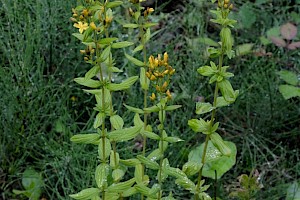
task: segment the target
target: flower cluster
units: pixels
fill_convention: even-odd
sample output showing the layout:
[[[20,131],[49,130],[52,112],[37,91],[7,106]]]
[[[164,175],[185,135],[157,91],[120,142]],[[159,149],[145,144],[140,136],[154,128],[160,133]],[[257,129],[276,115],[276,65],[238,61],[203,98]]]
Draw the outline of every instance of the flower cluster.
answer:
[[[227,9],[228,7],[231,11],[233,8],[233,4],[230,3],[230,0],[218,0],[218,7],[221,8]]]
[[[156,59],[152,54],[149,58],[149,62],[148,71],[146,72],[146,76],[154,83],[156,91],[157,92],[161,95],[161,94],[165,94],[169,101],[172,97],[169,89],[168,88],[171,76],[175,73],[175,69],[172,68],[168,63],[168,55],[166,51],[163,56],[163,58],[162,59],[160,53]],[[156,96],[154,92],[150,97],[151,100],[155,100]]]

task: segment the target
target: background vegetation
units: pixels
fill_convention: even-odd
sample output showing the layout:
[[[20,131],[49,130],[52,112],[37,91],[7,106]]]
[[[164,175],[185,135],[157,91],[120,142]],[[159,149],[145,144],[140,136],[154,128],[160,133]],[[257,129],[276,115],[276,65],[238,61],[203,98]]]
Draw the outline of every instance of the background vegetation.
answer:
[[[69,139],[72,135],[91,129],[93,118],[86,117],[93,114],[92,106],[94,99],[82,91],[72,80],[85,72],[88,66],[83,63],[78,44],[71,34],[76,31],[69,20],[71,10],[76,4],[76,0],[63,1],[57,0],[0,0],[0,135],[0,199],[21,199],[12,193],[12,189],[23,189],[21,182],[23,172],[31,166],[43,177],[42,197],[46,199],[69,199],[68,195],[94,184],[93,173],[96,163],[94,156],[97,149],[90,146],[72,144]],[[246,1],[235,1],[234,15],[240,24],[235,30],[235,45],[247,44],[253,47],[229,62],[235,75],[233,80],[241,91],[236,103],[222,110],[218,117],[221,121],[221,131],[230,140],[237,144],[238,152],[237,163],[233,169],[225,175],[217,185],[218,196],[226,199],[238,176],[243,173],[249,174],[254,168],[260,172],[260,180],[264,187],[257,195],[257,199],[285,199],[286,191],[290,184],[300,180],[300,151],[299,147],[300,135],[300,103],[299,98],[284,99],[277,88],[282,82],[276,72],[284,68],[300,74],[300,50],[287,51],[267,41],[268,36],[284,23],[289,22],[299,25],[300,1],[278,1],[266,0]],[[212,5],[208,1],[198,0],[154,1],[155,15],[152,20],[158,22],[148,52],[155,54],[168,51],[170,62],[177,72],[173,82],[174,102],[183,106],[170,117],[172,121],[167,127],[174,136],[179,136],[186,141],[173,145],[169,152],[173,166],[179,166],[187,160],[188,151],[204,140],[187,127],[187,120],[196,116],[194,112],[194,103],[202,98],[211,99],[212,89],[200,83],[207,82],[194,72],[207,61],[206,49],[211,43],[206,38],[219,38],[216,34],[218,29],[209,22],[210,16],[209,9]],[[143,102],[134,94],[142,91],[132,90],[116,98],[126,98],[129,105],[139,105]],[[127,63],[121,51],[120,58],[116,62],[123,66],[125,76],[135,74],[137,69]],[[170,185],[170,189],[180,200],[188,197],[175,185]],[[136,151],[135,141],[123,147],[121,152],[125,155]],[[134,40],[132,33],[124,29],[122,33],[115,30],[116,35]],[[119,109],[124,111],[123,114],[130,122],[133,116],[120,105]],[[121,24],[127,19],[116,19]],[[116,29],[120,30],[120,24],[115,24]],[[300,40],[299,30],[296,40]]]

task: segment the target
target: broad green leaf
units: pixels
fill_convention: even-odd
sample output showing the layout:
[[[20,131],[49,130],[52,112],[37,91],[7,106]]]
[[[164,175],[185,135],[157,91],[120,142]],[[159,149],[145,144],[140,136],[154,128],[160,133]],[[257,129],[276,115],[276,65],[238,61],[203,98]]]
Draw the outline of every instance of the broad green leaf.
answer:
[[[119,38],[102,38],[104,39],[100,39],[98,42],[98,43],[104,45],[102,44],[107,44],[107,45],[114,41],[118,39]]]
[[[140,193],[148,197],[149,197],[150,188],[149,188],[146,186],[142,184],[138,184],[133,187]],[[154,198],[156,198],[155,194],[153,197]]]
[[[119,142],[127,141],[132,139],[136,137],[139,133],[142,127],[143,126],[133,126],[135,127],[121,129],[113,131],[109,133],[108,134],[108,138],[111,140]]]
[[[296,86],[298,84],[299,80],[296,74],[296,73],[286,70],[282,70],[276,73],[280,76],[281,80],[282,79],[289,84]]]
[[[159,184],[154,184],[151,188],[149,192],[150,195],[155,195],[159,192],[161,188]]]
[[[95,196],[99,196],[101,191],[100,189],[96,188],[87,188],[89,189],[85,189],[80,192],[76,194],[68,195],[72,198],[78,200],[85,200],[90,199]]]
[[[98,145],[99,143],[100,135],[95,133],[93,134],[79,134],[72,136],[70,140],[75,143],[92,144],[96,144]]]
[[[141,109],[129,106],[125,104],[124,105],[129,111],[140,114],[144,114],[144,111]]]
[[[96,183],[98,187],[99,188],[101,189],[107,185],[107,180],[109,173],[109,165],[105,163],[102,163],[96,167],[95,173],[95,177]]]
[[[153,161],[148,158],[145,157],[141,155],[139,155],[137,156],[138,160],[139,160],[147,167],[151,169],[158,170],[159,168],[159,167],[158,163],[157,163]]]
[[[105,118],[105,114],[104,113],[100,113],[100,111],[96,116],[96,118],[95,118],[93,126],[95,129],[102,125],[102,121],[103,122]]]
[[[222,95],[226,101],[230,102],[234,102],[236,98],[235,91],[233,89],[231,84],[228,80],[224,79],[222,81],[218,82],[218,85],[222,94]]]
[[[164,129],[162,132],[162,136],[163,140],[160,141],[159,142],[159,149],[163,152],[167,149],[168,145],[168,142],[166,141],[164,141],[164,138],[168,137],[166,132]]]
[[[123,27],[126,28],[137,28],[140,26],[137,24],[124,24]]]
[[[133,167],[141,163],[138,159],[132,158],[134,159],[130,159],[124,160],[120,159],[120,162],[125,165],[131,167]]]
[[[222,138],[218,133],[215,132],[210,135],[211,142],[215,145],[214,146],[223,154],[221,155],[230,156],[231,154],[231,149],[227,146]]]
[[[118,84],[112,83],[108,84],[107,88],[111,91],[116,91],[129,89],[136,81],[138,78],[138,76],[135,76],[131,77]]]
[[[114,1],[106,3],[106,8],[113,8],[121,5],[124,3],[121,1]]]
[[[150,80],[146,77],[145,72],[146,74],[146,71],[144,67],[143,66],[140,70],[140,83],[143,90],[148,90],[149,88]]]
[[[167,137],[163,139],[165,140],[163,141],[166,141],[170,143],[173,143],[185,141],[177,137]]]
[[[112,126],[113,126],[114,129],[119,130],[117,129],[122,129],[124,124],[124,122],[122,118],[118,115],[114,115],[110,117],[110,121]]]
[[[111,151],[110,156],[110,165],[114,170],[119,164],[120,159],[119,157],[119,153],[117,152]]]
[[[110,185],[107,189],[108,192],[112,192],[119,193],[123,192],[129,189],[135,182],[135,178],[133,178],[127,181],[114,184]]]
[[[183,106],[181,105],[172,105],[168,106],[163,110],[167,111],[171,111],[179,108]]]
[[[88,79],[81,77],[77,78],[75,78],[74,81],[79,84],[87,87],[93,88],[97,88],[101,86],[101,83],[98,79],[98,81],[96,80]]]
[[[100,59],[102,62],[106,60],[109,56],[111,52],[111,46],[110,45],[106,47],[102,52],[100,56]]]
[[[118,193],[114,192],[105,192],[105,199],[110,200],[119,200],[120,199],[120,195]]]
[[[137,184],[142,184],[143,182],[143,168],[142,164],[137,164],[135,167],[135,169],[134,176]]]
[[[140,67],[141,67],[145,66],[144,62],[141,61],[125,53],[126,58],[134,64]]]
[[[164,170],[164,172],[168,175],[176,178],[179,179],[186,177],[186,174],[183,172],[178,168],[169,167],[165,167]]]
[[[215,169],[217,173],[217,179],[218,179],[225,173],[233,167],[236,161],[236,154],[237,152],[235,144],[231,142],[225,141],[223,142],[231,149],[231,153],[230,156],[225,156],[213,145],[211,141],[209,141],[205,158],[205,163],[203,167],[203,176],[208,177],[214,179],[215,177]],[[203,153],[204,143],[203,143],[195,149],[190,152],[189,157],[189,161],[199,162],[202,158]]]
[[[134,44],[133,42],[123,41],[121,42],[113,43],[111,47],[116,49],[117,48],[124,48],[130,46]]]
[[[116,67],[111,67],[110,66],[109,71],[115,73],[123,72],[123,71]]]
[[[217,71],[215,70],[210,66],[203,66],[199,68],[198,67],[197,72],[203,76],[210,76],[214,75]]]
[[[244,3],[243,6],[240,7],[239,11],[238,16],[243,27],[247,29],[251,28],[252,26],[256,21],[256,14],[253,7],[253,3]]]
[[[124,176],[126,172],[126,168],[124,167],[120,167],[118,168],[113,170],[112,173],[112,177],[114,182],[119,182]]]
[[[183,165],[183,169],[182,170],[187,176],[191,176],[197,173],[198,173],[202,166],[202,163],[200,161],[199,159],[199,161],[195,162],[197,161],[189,161]]]
[[[280,85],[279,88],[280,93],[282,94],[285,99],[289,99],[293,97],[300,97],[300,87],[296,87],[291,85]]]
[[[111,150],[111,144],[109,139],[105,138],[104,137],[104,141],[101,137],[100,142],[98,148],[98,153],[100,160],[104,161],[109,157]]]
[[[287,192],[286,199],[284,200],[300,200],[300,188],[299,183],[297,183],[296,181],[294,182],[288,187]]]
[[[146,43],[150,40],[151,36],[150,28],[147,28],[145,35],[144,34],[145,39],[145,43]]]
[[[217,107],[222,107],[230,105],[231,103],[225,100],[223,96],[221,97],[217,97],[216,106]]]
[[[198,114],[198,115],[210,112],[215,109],[210,103],[201,102],[197,102],[196,105],[196,114]]]

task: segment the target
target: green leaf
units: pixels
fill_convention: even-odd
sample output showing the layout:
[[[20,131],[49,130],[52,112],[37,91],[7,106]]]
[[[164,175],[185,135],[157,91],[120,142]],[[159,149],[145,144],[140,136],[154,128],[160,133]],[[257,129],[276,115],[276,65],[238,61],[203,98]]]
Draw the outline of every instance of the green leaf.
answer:
[[[162,156],[162,151],[161,153],[160,149],[156,149],[152,151],[147,157],[149,159],[153,161],[160,159]]]
[[[85,79],[90,79],[97,75],[100,69],[100,66],[96,65],[90,69],[85,75]]]
[[[122,83],[116,84],[112,83],[108,84],[107,88],[111,91],[117,91],[129,89],[137,80],[138,78],[138,76],[135,76],[131,77],[127,79],[126,80],[121,82]]]
[[[296,74],[296,73],[286,70],[282,70],[276,73],[280,76],[281,80],[282,79],[289,84],[296,86],[298,84],[299,80]]]
[[[177,137],[167,137],[163,139],[165,140],[163,141],[166,141],[170,143],[173,143],[185,141]]]
[[[121,5],[124,3],[121,1],[114,1],[106,3],[106,8],[113,8]]]
[[[98,153],[100,160],[104,161],[109,157],[111,150],[111,144],[109,139],[105,138],[104,137],[104,142],[102,138],[101,137],[100,142],[98,148]],[[104,151],[106,152],[103,152]]]
[[[117,152],[111,151],[110,156],[110,165],[114,170],[118,165],[119,167],[119,160],[120,162],[119,153]]]
[[[199,40],[200,43],[210,46],[219,47],[219,43],[218,43],[211,39],[207,37],[200,37]]]
[[[135,169],[134,176],[137,184],[143,184],[143,168],[142,164],[137,164],[135,167]]]
[[[222,81],[218,82],[218,85],[222,94],[222,95],[226,101],[230,102],[231,103],[235,101],[236,99],[236,95],[234,90],[233,89],[231,84],[228,80],[224,79]]]
[[[96,118],[95,118],[93,126],[95,129],[102,125],[102,123],[105,119],[105,115],[106,114],[102,113],[99,112],[96,116]]]
[[[137,24],[124,24],[123,27],[126,28],[137,28],[140,26]]]
[[[144,125],[144,123],[141,119],[139,114],[137,112],[134,117],[134,126],[139,126],[143,127]]]
[[[99,143],[100,135],[95,133],[93,134],[79,134],[72,136],[70,140],[75,143],[92,144],[96,144],[98,145]]]
[[[291,183],[289,187],[288,186],[286,198],[285,200],[300,200],[300,189],[299,182],[298,184],[295,180],[292,185]]]
[[[218,70],[214,70],[211,66],[203,66],[197,69],[197,72],[203,76],[210,76],[214,75],[217,71]]]
[[[253,7],[253,3],[245,3],[240,9],[238,14],[239,16],[239,18],[243,27],[247,29],[251,28],[252,26],[256,21],[256,14]]]
[[[252,49],[254,45],[253,43],[245,43],[247,44],[243,44],[236,46],[236,54],[237,56],[241,56],[249,54],[253,52]]]
[[[136,137],[139,133],[142,127],[143,126],[134,126],[134,127],[122,129],[116,130],[109,133],[108,134],[108,138],[111,140],[119,142],[127,141],[132,139]]]
[[[139,160],[147,167],[151,169],[158,170],[159,168],[159,167],[158,163],[155,162],[141,155],[139,155],[137,156],[138,160]]]
[[[146,71],[144,67],[143,66],[140,70],[140,83],[143,90],[148,90],[149,88],[150,80],[146,77],[145,72],[146,74]]]
[[[104,163],[102,163],[96,167],[95,173],[95,177],[96,183],[98,187],[98,188],[102,189],[104,186],[104,189],[107,185],[107,178],[109,174],[109,169],[110,169],[108,164]]]
[[[101,45],[106,44],[107,45],[114,41],[115,41],[119,38],[102,38],[104,39],[100,39],[98,42],[98,44],[103,44]]]
[[[101,83],[98,79],[98,81],[90,79],[85,79],[87,78],[78,77],[80,78],[75,78],[74,81],[79,84],[87,87],[93,88],[97,88],[101,86]]]
[[[141,163],[138,159],[132,158],[134,159],[130,159],[124,160],[120,159],[120,162],[125,165],[131,167],[133,167]]]
[[[205,134],[210,134],[213,132],[210,129],[210,121],[206,121],[201,118],[199,119],[201,120],[196,119],[192,119],[188,121],[188,124],[193,131],[196,132],[201,132]]]
[[[144,111],[141,109],[129,106],[125,104],[124,105],[129,111],[140,114],[144,114]]]
[[[148,138],[155,140],[160,140],[160,136],[152,132],[148,131],[142,131],[141,134],[146,136]]]
[[[125,53],[126,58],[134,64],[140,67],[141,67],[145,66],[144,62],[141,61]]]
[[[222,107],[230,105],[231,103],[225,100],[223,96],[221,97],[217,97],[217,102],[216,100],[217,104],[216,102],[216,107]]]
[[[172,105],[165,107],[165,109],[163,110],[167,111],[171,111],[179,108],[183,106],[181,105]]]
[[[114,129],[119,130],[117,129],[122,129],[124,124],[124,122],[122,118],[118,115],[114,115],[110,117],[110,121],[112,126],[113,126]]]
[[[102,52],[100,56],[100,58],[101,62],[105,61],[109,56],[111,52],[111,46],[107,46]]]
[[[85,200],[90,199],[95,196],[99,196],[101,191],[100,189],[96,188],[87,188],[89,189],[85,189],[80,192],[76,194],[68,195],[72,198],[78,200]]]
[[[160,107],[156,105],[146,108],[144,108],[144,111],[147,113],[155,112],[159,112],[160,111]]]
[[[72,35],[81,41],[83,41],[84,37],[83,34],[79,33],[73,33]]]
[[[130,188],[122,193],[122,197],[129,197],[137,193],[137,190],[133,187],[131,188]]]
[[[146,23],[142,26],[145,28],[147,28],[158,25],[158,23],[153,23],[150,22]]]
[[[196,105],[196,114],[198,114],[198,115],[210,112],[216,108],[214,107],[209,103],[201,102],[197,102]]]
[[[151,36],[150,28],[147,28],[145,35],[144,34],[145,39],[145,43],[146,43],[150,40]]]
[[[289,99],[293,97],[300,97],[300,87],[296,87],[291,85],[280,85],[279,88],[280,93],[282,94],[285,99]]]
[[[231,150],[225,143],[222,138],[219,134],[215,132],[216,133],[212,133],[210,136],[211,141],[214,145],[222,154],[222,155],[229,156],[231,155]]]
[[[112,173],[112,177],[114,181],[115,182],[119,182],[124,176],[126,172],[126,168],[124,167],[120,167],[118,168],[113,170]]]
[[[112,46],[112,48],[118,49],[119,48],[124,48],[130,46],[134,44],[133,42],[123,41],[121,42],[113,43]]]
[[[135,178],[133,178],[127,181],[114,184],[113,184],[107,188],[107,191],[110,192],[120,193],[125,191],[129,189],[135,182]]]
[[[41,188],[44,184],[41,174],[37,172],[33,169],[31,168],[27,168],[24,172],[22,176],[22,184],[26,191],[13,190],[17,194],[23,194],[29,198],[30,199],[35,200],[39,200],[39,199],[41,195]]]
[[[149,196],[150,188],[149,188],[146,186],[142,184],[138,184],[133,187],[140,193],[148,197],[149,199]],[[154,196],[151,197],[156,198],[155,194]]]
[[[222,155],[222,153],[215,147],[211,141],[208,142],[207,150],[205,158],[205,163],[203,167],[203,176],[208,177],[214,179],[215,177],[215,169],[217,173],[217,179],[218,179],[224,174],[231,169],[234,165],[236,161],[236,154],[237,152],[235,144],[231,142],[225,141],[223,142],[231,149],[231,153],[229,157],[227,156]],[[204,143],[203,143],[195,149],[190,152],[189,157],[189,161],[199,162],[202,158],[203,153]]]
[[[185,177],[182,177],[177,179],[176,178],[175,182],[178,186],[179,185],[187,190],[191,191],[195,190],[196,186],[189,178]]]
[[[189,161],[183,165],[183,169],[182,170],[187,176],[191,176],[197,173],[198,173],[202,166],[202,163],[200,161],[199,159],[199,161],[195,162],[197,161]]]
[[[135,53],[139,51],[143,50],[144,46],[144,45],[141,44],[137,46],[133,51],[133,53]]]

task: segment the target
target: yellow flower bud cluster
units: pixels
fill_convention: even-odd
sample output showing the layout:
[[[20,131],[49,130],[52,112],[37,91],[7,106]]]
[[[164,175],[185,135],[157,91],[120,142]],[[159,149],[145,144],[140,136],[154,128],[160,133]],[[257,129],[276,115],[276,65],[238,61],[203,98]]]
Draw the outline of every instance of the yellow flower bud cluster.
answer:
[[[168,63],[168,56],[167,52],[165,52],[162,59],[160,53],[156,59],[152,54],[149,58],[149,64],[148,69],[146,73],[147,78],[148,78],[154,83],[156,91],[160,94],[165,94],[168,99],[172,98],[170,91],[168,88],[171,76],[175,73],[175,69],[172,68]],[[151,100],[155,100],[156,96],[154,92],[150,97]]]
[[[218,7],[221,8],[228,9],[232,10],[233,8],[233,4],[230,3],[230,0],[218,0]]]
[[[148,7],[144,12],[144,16],[145,18],[149,16],[147,15],[150,15],[153,11],[154,13],[154,9],[152,8],[150,8]]]
[[[85,50],[80,50],[80,53],[84,55],[84,60],[87,61],[92,60],[93,56],[94,52],[95,54],[95,50],[92,46],[88,46]]]

